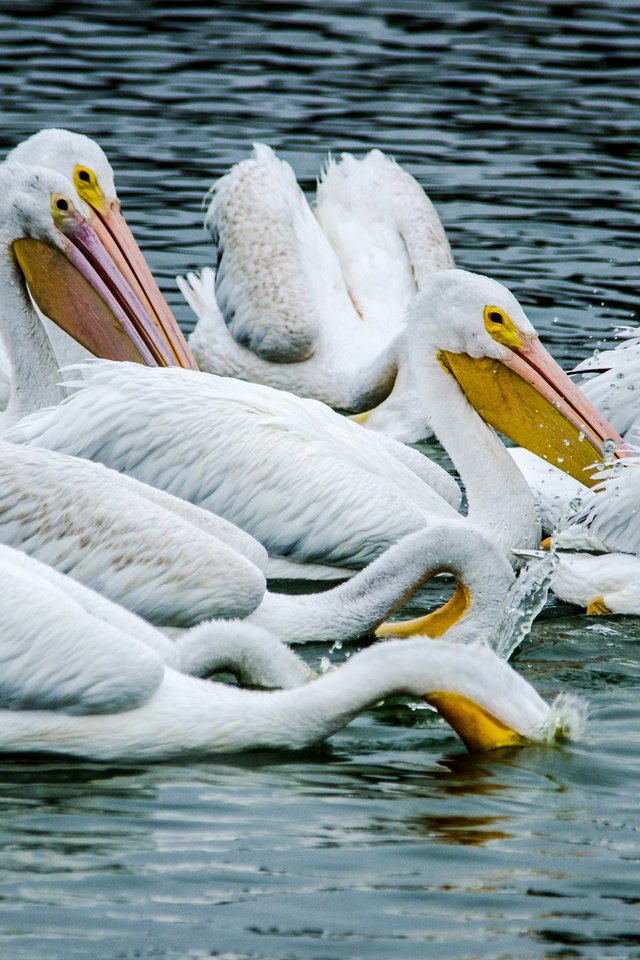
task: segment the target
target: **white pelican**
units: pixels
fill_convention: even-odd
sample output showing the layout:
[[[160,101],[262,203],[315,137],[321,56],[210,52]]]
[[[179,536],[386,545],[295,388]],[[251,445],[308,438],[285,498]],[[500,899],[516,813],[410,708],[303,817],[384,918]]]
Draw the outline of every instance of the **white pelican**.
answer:
[[[0,571],[7,588],[0,603],[0,657],[4,666],[0,680],[0,749],[13,753],[50,752],[102,760],[156,761],[167,758],[270,748],[302,749],[326,738],[382,698],[401,694],[428,699],[455,729],[470,750],[561,740],[575,732],[577,712],[573,704],[561,700],[549,708],[532,687],[483,643],[461,648],[458,642],[413,640],[383,642],[352,657],[348,662],[309,683],[278,691],[246,690],[188,676],[168,664],[163,651],[103,619],[85,596],[77,597],[31,566],[15,565],[0,553]],[[472,620],[451,630],[451,640],[464,641],[476,633]],[[235,635],[253,627],[235,625]]]
[[[301,659],[293,654],[285,645],[263,629],[225,620],[209,621],[184,631],[175,643],[143,619],[78,582],[19,550],[0,544],[0,574],[6,587],[5,602],[0,604],[0,620],[4,629],[10,625],[17,610],[18,597],[10,594],[13,585],[18,581],[21,590],[29,589],[35,594],[45,582],[53,601],[50,624],[56,629],[65,629],[64,610],[59,608],[60,594],[73,622],[78,606],[94,620],[94,627],[99,630],[106,627],[128,636],[148,647],[169,667],[191,675],[210,676],[217,672],[233,672],[244,685],[268,687],[289,687],[298,685],[309,677],[309,670]],[[28,621],[30,606],[23,611],[23,620]],[[31,624],[21,629],[37,629],[37,624]]]
[[[325,592],[302,597],[265,591],[266,551],[247,534],[206,511],[97,464],[39,448],[22,447],[0,440],[0,542],[19,548],[157,624],[186,628],[212,617],[240,617],[267,628],[286,641],[298,643],[353,638],[371,633],[433,575],[448,571],[456,577],[459,589],[453,602],[416,623],[387,625],[384,632],[427,632],[437,636],[462,615],[477,607],[493,623],[514,581],[511,567],[491,541],[456,518],[417,531],[391,547],[347,583]]]
[[[99,589],[159,623],[176,622],[185,626],[211,616],[244,616],[253,611],[264,595],[266,552],[252,538],[225,521],[159,491],[85,461],[78,461],[45,451],[27,450],[0,440],[0,523],[3,541],[19,546]],[[71,184],[51,171],[5,163],[0,169],[0,330],[6,342],[13,371],[11,400],[4,416],[8,422],[37,403],[58,399],[56,361],[28,295],[22,270],[32,279],[31,291],[58,320],[70,326],[94,321],[96,343],[106,336],[96,319],[102,313],[123,332],[130,326],[142,352],[155,341],[141,327],[139,336],[135,328],[143,315],[153,327],[152,319],[129,292],[118,268],[118,256],[111,257],[92,231]],[[111,348],[133,356],[134,341],[115,333]],[[86,337],[95,336],[90,326]]]
[[[219,250],[218,277],[209,269],[178,283],[200,319],[189,343],[202,369],[275,386],[349,410],[365,410],[387,396],[397,375],[396,339],[403,328],[406,305],[429,272],[453,266],[449,244],[434,207],[414,179],[377,149],[359,161],[345,153],[339,163],[329,160],[318,185],[315,217],[289,168],[268,146],[257,144],[252,158],[236,165],[218,184],[205,222]],[[10,152],[9,159],[51,167],[73,181],[80,195],[101,217],[118,204],[112,169],[100,147],[88,138],[65,130],[51,129],[37,133]],[[77,347],[61,342],[59,333],[50,329],[61,364],[78,359]],[[403,400],[409,391],[407,372],[403,373]]]
[[[211,617],[252,617],[255,623],[268,622],[291,640],[343,638],[370,631],[393,612],[423,581],[443,568],[458,573],[473,593],[489,590],[473,571],[468,572],[472,540],[455,516],[429,540],[423,532],[379,559],[374,569],[363,572],[352,587],[305,601],[299,598],[265,594],[266,552],[249,536],[226,521],[163,492],[101,466],[41,449],[20,448],[0,439],[0,539],[56,567],[156,623],[187,627]],[[0,170],[0,330],[5,332],[14,375],[9,416],[21,404],[28,405],[36,388],[56,390],[56,367],[52,351],[25,290],[21,266],[36,275],[36,294],[44,295],[57,318],[71,328],[94,286],[82,285],[67,258],[66,238],[78,233],[111,286],[95,284],[101,294],[118,289],[117,257],[109,266],[107,255],[80,212],[81,202],[68,182],[53,172],[7,163]],[[487,570],[492,547],[476,535],[473,547]],[[495,558],[496,578],[492,584],[498,604],[502,591],[497,573],[506,564],[499,554]],[[42,262],[53,258],[56,268],[45,289]],[[94,293],[93,316],[108,310],[107,302]],[[55,213],[62,202],[68,233],[60,231]],[[33,249],[39,254],[34,268],[28,256]],[[77,288],[83,296],[78,307],[72,297]],[[60,271],[66,283],[62,291],[56,277]],[[87,329],[84,339],[91,344],[92,328]],[[106,332],[96,329],[98,343]],[[449,558],[443,548],[445,543],[451,550]],[[131,321],[140,318],[131,310]],[[117,293],[124,305],[125,293]]]
[[[75,393],[59,406],[28,417],[11,430],[11,439],[96,459],[228,518],[260,540],[284,570],[305,563],[330,565],[342,572],[365,564],[409,532],[436,520],[457,516],[452,507],[386,450],[387,439],[359,428],[321,404],[255,384],[179,369],[152,369],[124,363],[93,362],[79,369]],[[531,494],[521,475],[488,424],[558,464],[565,471],[582,477],[583,467],[603,458],[603,442],[617,435],[549,356],[514,296],[496,281],[456,269],[431,274],[410,308],[409,323],[415,327],[413,362],[425,406],[432,410],[431,422],[466,485],[471,523],[487,531],[500,548],[537,546],[538,530]]]
[[[601,409],[622,436],[631,443],[639,444],[640,438],[640,338],[635,330],[626,329],[620,332],[621,342],[613,349],[600,351],[578,364],[574,372],[580,372],[583,376],[579,386],[596,406]]]
[[[267,146],[256,143],[252,157],[237,164],[215,184],[205,223],[217,249],[217,273],[206,268],[201,278],[192,275],[178,284],[199,319],[189,342],[201,370],[274,386],[345,410],[362,411],[381,401],[390,391],[397,372],[396,341],[403,328],[406,306],[429,272],[454,266],[449,244],[435,209],[415,179],[377,149],[360,161],[344,153],[339,164],[330,158],[318,182],[315,217],[296,181],[293,170]]]
[[[561,599],[585,607],[588,614],[640,614],[640,464],[635,458],[629,458],[594,474],[596,485],[571,501],[552,536],[545,544],[552,543],[560,562],[552,583],[553,590]]]

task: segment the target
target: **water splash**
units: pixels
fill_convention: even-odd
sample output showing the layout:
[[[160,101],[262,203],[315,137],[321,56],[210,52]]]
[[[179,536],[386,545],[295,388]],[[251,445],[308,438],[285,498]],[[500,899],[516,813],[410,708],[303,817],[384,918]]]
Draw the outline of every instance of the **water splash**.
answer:
[[[582,698],[570,693],[560,693],[550,706],[550,715],[543,725],[541,732],[542,737],[546,743],[550,743],[567,740],[576,740],[583,737],[586,727],[588,716],[588,705]]]
[[[525,566],[509,589],[501,616],[489,640],[491,646],[497,654],[507,660],[528,635],[534,620],[546,602],[551,581],[557,569],[558,561],[554,551],[523,551],[514,551],[517,555],[533,561]]]

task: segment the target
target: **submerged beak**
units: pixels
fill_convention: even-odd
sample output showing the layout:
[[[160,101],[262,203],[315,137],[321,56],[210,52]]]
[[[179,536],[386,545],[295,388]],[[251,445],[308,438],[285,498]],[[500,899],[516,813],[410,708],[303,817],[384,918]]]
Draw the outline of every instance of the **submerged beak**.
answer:
[[[472,405],[487,423],[516,443],[525,447],[588,486],[595,484],[588,471],[596,464],[615,457],[628,456],[623,440],[569,378],[541,344],[537,336],[529,336],[521,347],[509,347],[507,355],[502,360],[443,351],[439,354],[439,361],[457,381]]]
[[[129,281],[121,255],[103,243],[91,224],[76,211],[58,212],[54,209],[54,220],[59,231],[61,248],[42,240],[29,237],[15,240],[12,248],[33,299],[40,311],[97,356],[117,360],[129,360],[149,365],[176,365],[175,355],[168,352],[166,341],[154,320],[152,311]]]
[[[183,335],[164,298],[121,212],[119,200],[106,201],[101,198],[102,202],[92,206],[92,225],[98,237],[140,300],[144,304],[159,335],[166,345],[163,354],[164,365],[175,365],[197,370],[197,365]]]
[[[517,746],[522,746],[532,741],[493,715],[486,709],[462,694],[445,691],[437,691],[430,694],[425,698],[455,731],[470,752]]]

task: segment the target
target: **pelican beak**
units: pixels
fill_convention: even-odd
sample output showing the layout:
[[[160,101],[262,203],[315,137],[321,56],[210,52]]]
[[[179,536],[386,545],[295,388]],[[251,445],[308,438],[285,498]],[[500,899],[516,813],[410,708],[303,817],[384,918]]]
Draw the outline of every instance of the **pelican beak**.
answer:
[[[501,360],[485,357],[477,358],[464,354],[442,351],[437,355],[440,363],[457,381],[471,404],[485,421],[514,442],[528,449],[588,486],[596,483],[588,471],[605,460],[629,455],[623,441],[598,410],[593,406],[553,359],[535,335],[523,335],[518,346],[507,345],[506,355]]]
[[[138,298],[145,306],[160,337],[164,342],[163,365],[175,365],[197,370],[197,365],[184,337],[159,288],[122,214],[119,200],[106,200],[99,189],[93,190],[94,198],[86,198],[91,207],[92,225],[96,234]]]
[[[430,694],[425,698],[455,731],[470,752],[497,749],[507,747],[522,746],[532,741],[499,719],[486,709],[462,694],[446,691],[437,691]]]
[[[28,237],[15,240],[12,245],[13,253],[25,279],[31,296],[39,310],[96,355],[108,359],[133,361],[149,365],[168,365],[177,362],[167,352],[166,342],[153,320],[152,312],[129,282],[122,268],[122,257],[103,243],[92,225],[76,210],[61,206],[61,198],[54,195],[52,199],[53,219],[58,232],[59,246],[40,239]]]
[[[463,617],[469,608],[471,601],[469,590],[463,583],[458,583],[455,591],[451,598],[441,607],[423,616],[404,620],[391,620],[381,623],[374,632],[375,636],[381,638],[394,637],[407,637],[419,635],[435,638],[442,636]]]

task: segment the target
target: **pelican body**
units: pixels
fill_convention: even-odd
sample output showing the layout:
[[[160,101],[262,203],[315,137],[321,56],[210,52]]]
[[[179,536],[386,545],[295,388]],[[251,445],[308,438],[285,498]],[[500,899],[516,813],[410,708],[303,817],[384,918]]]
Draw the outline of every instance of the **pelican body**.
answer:
[[[450,641],[431,640],[387,641],[355,655],[347,663],[301,686],[291,672],[292,653],[286,652],[286,679],[294,686],[281,692],[248,690],[187,676],[176,662],[169,666],[169,657],[148,626],[142,638],[121,615],[116,624],[104,619],[106,600],[92,598],[89,591],[42,567],[26,556],[16,561],[6,547],[0,549],[0,573],[8,587],[0,607],[5,629],[0,634],[0,654],[4,665],[0,682],[0,751],[15,753],[56,753],[103,761],[148,761],[269,748],[303,749],[326,738],[381,698],[401,693],[427,699],[457,730],[470,750],[560,739],[571,732],[565,708],[549,707],[528,683],[484,645],[460,646],[474,631],[474,623],[454,628]],[[234,667],[240,672],[248,650],[240,634],[256,632],[254,627],[233,625],[238,649]],[[208,637],[208,654],[215,662],[217,639]],[[198,628],[200,640],[208,627]]]

